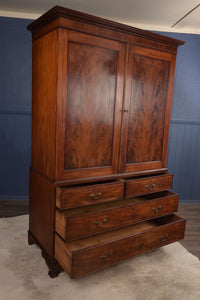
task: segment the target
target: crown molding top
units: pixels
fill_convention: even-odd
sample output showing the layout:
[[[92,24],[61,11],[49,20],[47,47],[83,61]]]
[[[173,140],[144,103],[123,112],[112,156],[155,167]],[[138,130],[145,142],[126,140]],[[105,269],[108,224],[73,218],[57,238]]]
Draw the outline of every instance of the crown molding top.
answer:
[[[27,26],[28,30],[29,30],[33,33],[39,29],[45,26],[54,20],[58,18],[65,18],[90,24],[101,26],[105,28],[128,33],[136,36],[154,40],[154,39],[158,42],[169,44],[175,46],[183,45],[184,43],[183,41],[171,38],[154,33],[141,29],[133,27],[102,18],[91,15],[77,11],[69,9],[59,6],[55,6],[44,14]]]

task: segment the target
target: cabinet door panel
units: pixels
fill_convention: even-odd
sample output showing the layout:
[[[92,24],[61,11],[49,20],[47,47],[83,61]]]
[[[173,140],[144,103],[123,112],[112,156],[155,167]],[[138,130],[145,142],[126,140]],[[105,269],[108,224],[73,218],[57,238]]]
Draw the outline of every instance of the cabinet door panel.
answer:
[[[122,105],[123,87],[123,72],[125,56],[125,48],[121,43],[74,32],[68,32],[64,45],[67,53],[60,55],[65,56],[66,70],[62,80],[66,90],[63,110],[59,112],[63,123],[58,125],[58,132],[62,132],[58,144],[57,160],[58,164],[57,174],[57,178],[69,179],[74,178],[81,178],[116,173],[118,166],[119,145],[121,120],[120,111]],[[63,34],[66,34],[66,30]]]
[[[170,113],[172,92],[171,85],[175,60],[172,54],[150,49],[146,49],[130,46],[129,59],[127,75],[127,87],[124,108],[129,113],[124,113],[123,135],[122,150],[122,160],[121,171],[129,172],[140,171],[165,167]]]

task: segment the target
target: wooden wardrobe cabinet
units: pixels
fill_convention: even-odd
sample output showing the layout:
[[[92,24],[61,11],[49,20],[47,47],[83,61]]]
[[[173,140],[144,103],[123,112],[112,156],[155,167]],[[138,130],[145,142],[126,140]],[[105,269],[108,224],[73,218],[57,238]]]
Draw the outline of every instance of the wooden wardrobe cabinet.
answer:
[[[49,267],[49,276],[54,277],[63,269],[73,278],[108,266],[133,256],[184,238],[185,220],[173,213],[177,211],[179,196],[171,191],[173,178],[166,168],[166,163],[171,104],[177,47],[184,42],[170,38],[64,8],[56,6],[28,26],[33,38],[32,89],[32,155],[30,173],[30,214],[29,243],[36,243],[41,247],[43,255]]]

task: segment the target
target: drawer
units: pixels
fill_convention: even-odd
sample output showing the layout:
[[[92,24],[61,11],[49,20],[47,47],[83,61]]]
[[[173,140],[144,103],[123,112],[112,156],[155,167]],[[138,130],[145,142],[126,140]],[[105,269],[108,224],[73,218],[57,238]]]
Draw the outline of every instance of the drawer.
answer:
[[[60,187],[56,188],[56,206],[61,210],[69,208],[78,207],[82,206],[95,204],[103,202],[110,201],[118,199],[122,199],[124,195],[124,180],[119,181],[107,183],[90,185],[86,186],[70,187],[71,188],[65,187]]]
[[[126,183],[126,190],[125,197],[128,198],[139,195],[142,195],[156,192],[170,189],[172,188],[173,176],[172,174],[164,174],[164,175],[148,177],[143,178],[139,179],[135,179],[127,180]]]
[[[179,196],[171,192],[167,191],[153,194],[136,197],[135,198],[119,200],[86,207],[66,210],[62,211],[56,210],[56,220],[55,229],[58,234],[66,241],[88,236],[120,227],[129,225],[137,222],[154,218],[164,215],[170,214],[177,211],[178,207]]]
[[[99,270],[123,260],[131,257],[157,248],[184,238],[185,224],[185,220],[177,215],[168,215],[170,216],[161,217],[150,221],[146,221],[119,229],[96,235],[92,237],[85,238],[78,240],[69,242],[65,242],[55,233],[55,258],[62,267],[69,275],[72,278],[78,277],[93,271]]]

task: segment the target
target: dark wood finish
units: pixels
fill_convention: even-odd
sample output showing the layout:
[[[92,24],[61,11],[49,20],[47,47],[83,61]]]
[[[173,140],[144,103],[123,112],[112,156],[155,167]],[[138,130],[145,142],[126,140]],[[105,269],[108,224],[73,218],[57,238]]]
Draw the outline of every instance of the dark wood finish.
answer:
[[[179,211],[180,215],[186,219],[186,228],[184,240],[179,241],[187,250],[200,259],[200,206],[199,204],[193,205],[195,204],[179,204]],[[24,200],[0,200],[0,210],[1,214],[0,217],[13,217],[23,215],[28,213],[28,202],[30,201]]]
[[[43,248],[36,238],[34,237],[30,231],[28,231],[28,244],[31,245],[35,244],[39,246],[41,248],[42,252],[42,257],[44,258],[47,265],[49,269],[48,274],[51,278],[54,278],[58,276],[61,271],[63,271],[62,267],[61,267],[55,259],[55,258],[49,255],[48,254]]]
[[[30,213],[29,231],[35,238],[44,251],[52,258],[54,254],[54,237],[55,207],[55,189],[54,185],[45,178],[32,170],[30,170],[30,210],[29,215]]]
[[[89,30],[89,26],[94,25],[98,28],[102,29],[104,35],[106,34],[103,30],[105,28],[111,29],[113,33],[117,32],[113,38],[117,38],[117,33],[120,39],[119,33],[120,35],[121,31],[123,35],[129,34],[138,38],[138,42],[141,39],[153,40],[157,43],[165,44],[169,47],[172,46],[176,49],[178,45],[182,45],[185,43],[182,41],[157,34],[144,30],[143,30],[126,25],[98,17],[73,10],[57,6],[55,6],[35,21],[28,26],[28,30],[32,32],[34,37],[38,37],[37,33],[43,34],[47,31],[51,30],[57,26],[67,26],[67,20],[75,22],[76,20],[78,24],[82,24],[82,30],[86,29]],[[40,29],[44,28],[47,30],[42,31]],[[78,30],[75,26],[75,24],[72,25]],[[51,28],[51,23],[53,25]]]
[[[48,274],[51,278],[54,278],[58,276],[61,271],[62,273],[63,269],[55,259],[50,256],[44,251],[42,251],[42,257],[44,258],[47,265],[49,269]]]
[[[36,240],[35,239],[31,233],[32,232],[28,231],[28,243],[29,245],[36,244],[37,244]]]
[[[171,102],[172,95],[171,92],[171,85],[173,85],[174,61],[175,55],[151,49],[130,45],[128,60],[128,64],[126,84],[126,91],[124,109],[128,112],[124,115],[123,124],[123,131],[121,147],[121,172],[129,172],[146,170],[152,168],[160,168],[166,166],[166,136],[168,132],[168,126],[170,114],[169,106],[166,104]]]
[[[158,217],[159,216],[170,214],[177,211],[179,196],[176,194],[169,192],[164,192],[162,193],[158,193],[145,196],[136,197],[131,199],[125,199],[97,205],[83,207],[83,208],[67,210],[62,212],[58,210],[56,212],[56,216],[55,231],[66,241],[96,234],[102,232],[136,223],[142,221]]]
[[[169,189],[172,185],[172,175],[167,174],[166,163],[167,149],[171,104],[177,47],[183,42],[92,16],[59,7],[55,7],[28,27],[33,33],[33,88],[32,149],[30,192],[30,214],[29,243],[33,242],[31,234],[42,250],[50,270],[50,276],[56,276],[60,270],[56,263],[61,261],[64,268],[73,277],[101,268],[131,256],[161,246],[156,239],[169,225],[170,233],[169,242],[183,237],[184,223],[179,217],[169,217],[162,219],[168,224],[159,226],[152,221],[129,226],[129,224],[153,218],[158,215],[170,213],[177,209],[178,196],[166,192],[166,197],[148,196],[131,201],[124,199],[122,204],[122,199]],[[105,251],[109,250],[112,243],[116,243],[117,255],[110,259],[105,254],[103,261],[96,260],[95,253],[99,253],[99,243],[94,236],[91,241],[95,242],[92,247],[87,244],[85,249],[79,250],[84,234],[97,234],[96,227],[89,224],[96,219],[101,229],[108,231],[101,236],[107,237],[106,245],[101,245]],[[77,239],[75,244],[65,244],[56,234],[56,257],[54,252],[55,242],[55,229],[64,237]],[[114,201],[109,209],[105,209],[106,205],[109,201]],[[60,210],[55,223],[56,205]],[[112,206],[116,200],[121,202],[120,206]],[[141,233],[132,232],[133,228],[138,228]],[[120,242],[118,236],[118,232],[123,232]],[[126,226],[126,229],[115,230],[121,226]],[[79,214],[69,215],[77,210]],[[73,245],[77,245],[77,249],[73,250]],[[126,245],[131,240],[131,247]],[[88,204],[94,208],[87,208]],[[130,236],[125,236],[129,232]]]
[[[64,170],[110,166],[112,165],[112,148],[114,128],[113,129],[114,119],[115,95],[118,60],[118,51],[96,46],[93,40],[93,45],[88,45],[85,38],[82,42],[80,34],[77,38],[78,42],[74,42],[69,41],[68,46],[68,71],[66,111],[65,144],[65,155]],[[106,41],[101,45],[106,47]],[[88,155],[90,158],[88,161]]]
[[[65,48],[69,51],[62,51],[59,56],[60,58],[59,62],[60,78],[58,85],[58,90],[62,91],[62,95],[58,97],[57,110],[57,153],[56,180],[69,179],[78,179],[86,177],[95,177],[117,173],[118,165],[120,134],[122,101],[123,95],[123,77],[124,71],[125,49],[124,45],[118,42],[69,31],[64,30],[60,30],[60,37],[61,49]]]
[[[54,31],[33,42],[32,54],[33,58],[32,73],[33,84],[32,89],[32,99],[33,97],[32,106],[32,151],[31,166],[42,174],[54,181],[55,165],[54,161],[55,159],[55,121],[56,99],[57,60],[57,32]]]
[[[173,175],[171,174],[165,174],[160,176],[155,176],[139,179],[131,179],[126,181],[126,190],[125,194],[126,198],[129,198],[134,196],[147,194],[170,189],[172,188]]]
[[[95,204],[96,203],[105,202],[118,199],[122,199],[124,194],[124,181],[122,180],[123,181],[118,181],[109,183],[101,184],[96,184],[92,185],[68,188],[56,188],[56,206],[60,209],[64,210],[63,209],[82,206],[87,205]]]
[[[109,175],[94,177],[90,177],[75,179],[63,180],[54,182],[55,186],[70,186],[89,183],[98,182],[100,183],[106,181],[106,179],[109,183],[109,181],[123,178],[123,179],[132,178],[136,178],[144,176],[154,175],[159,174],[163,174],[168,173],[168,172],[167,168],[162,168],[160,169],[155,169],[143,171],[126,173],[121,173]]]
[[[129,105],[130,114],[128,128],[127,159],[127,164],[156,161],[162,161],[162,148],[164,125],[165,110],[166,106],[169,69],[169,62],[164,60],[163,59],[163,53],[161,54],[161,58],[155,58],[150,55],[153,51],[146,52],[146,55],[134,49],[133,53],[129,52],[134,56],[132,74],[130,107]]]
[[[97,235],[96,236],[71,242],[65,243],[56,234],[55,239],[55,256],[59,263],[65,270],[71,278],[75,278],[96,270],[102,269],[108,266],[116,263],[120,261],[142,253],[182,239],[184,236],[185,224],[185,220],[175,215],[171,215],[167,217],[164,217],[164,221],[162,221],[162,217],[154,221],[148,221],[105,233]]]

